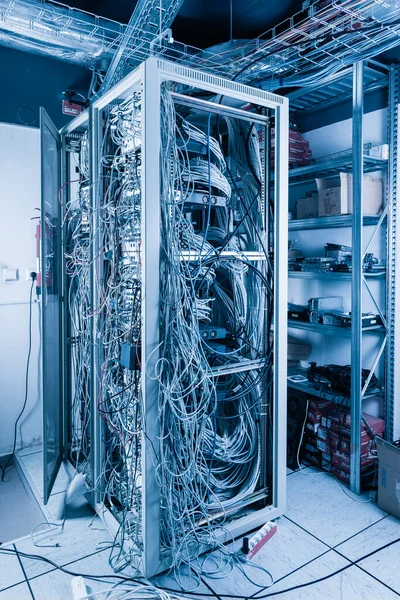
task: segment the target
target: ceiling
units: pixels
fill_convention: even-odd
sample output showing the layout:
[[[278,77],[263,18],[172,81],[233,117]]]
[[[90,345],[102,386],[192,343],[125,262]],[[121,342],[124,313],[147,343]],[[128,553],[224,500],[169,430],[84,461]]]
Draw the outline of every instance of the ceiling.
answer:
[[[70,88],[86,95],[89,88],[91,74],[89,70],[69,63],[7,48],[0,46],[0,74],[3,92],[0,96],[0,121],[38,125],[39,106],[44,106],[58,128],[70,119],[62,115],[61,108],[62,92]],[[198,47],[205,48],[230,39],[253,38],[258,36],[300,10],[302,6],[302,0],[185,0],[172,26],[174,38],[178,41]],[[136,0],[64,0],[65,4],[102,16],[127,23],[135,7]],[[397,60],[399,56],[397,50],[391,51],[390,60]]]
[[[233,38],[254,38],[272,27],[301,9],[303,0],[281,0],[277,2],[273,0],[184,0],[172,27],[174,36],[179,41],[200,48],[204,48],[217,43],[226,41],[230,39],[231,25],[230,13],[232,8],[232,32]],[[65,4],[108,18],[127,23],[136,5],[136,0],[121,0],[117,2],[109,0],[66,0]]]

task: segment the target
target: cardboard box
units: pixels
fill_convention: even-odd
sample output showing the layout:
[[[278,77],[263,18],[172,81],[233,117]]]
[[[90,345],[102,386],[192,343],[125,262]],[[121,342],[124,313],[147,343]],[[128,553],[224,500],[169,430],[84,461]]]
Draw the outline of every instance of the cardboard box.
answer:
[[[318,191],[318,216],[327,216],[352,213],[352,174],[348,173],[340,173],[339,178],[321,179],[316,179]],[[382,179],[365,175],[363,179],[363,214],[370,215],[377,215],[382,211],[383,193]]]
[[[305,427],[308,432],[315,434],[317,434],[320,424],[318,423],[314,423],[307,421]]]
[[[329,400],[313,398],[309,400],[309,410],[323,414],[329,409],[332,407],[332,402]]]
[[[318,197],[314,195],[314,196],[302,198],[297,200],[296,207],[296,218],[299,219],[313,218],[318,217]]]
[[[350,455],[344,455],[338,452],[332,452],[331,457],[331,466],[332,466],[345,472],[350,473]],[[368,467],[373,466],[376,461],[377,461],[377,457],[371,454],[367,454],[369,455],[361,457],[361,461],[360,465],[362,470],[364,470]]]
[[[322,426],[328,429],[333,429],[336,431],[341,431],[344,436],[350,436],[351,418],[350,412],[346,409],[342,411],[339,410],[334,414],[327,416],[323,416],[321,422]],[[364,416],[371,430],[377,435],[382,435],[384,431],[385,423],[383,419],[364,413]],[[361,435],[366,434],[371,437],[363,420],[361,423]]]
[[[378,489],[378,506],[383,510],[391,514],[400,519],[400,448],[382,439],[377,437],[376,440],[379,464]]]

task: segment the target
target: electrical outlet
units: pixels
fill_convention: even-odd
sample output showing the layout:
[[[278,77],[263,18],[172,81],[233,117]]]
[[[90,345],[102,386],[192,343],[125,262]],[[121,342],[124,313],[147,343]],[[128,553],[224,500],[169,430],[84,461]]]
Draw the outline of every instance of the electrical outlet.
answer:
[[[25,269],[25,279],[26,281],[30,281],[31,280],[31,276],[30,273],[32,272],[36,272],[36,266],[35,268],[27,269]]]

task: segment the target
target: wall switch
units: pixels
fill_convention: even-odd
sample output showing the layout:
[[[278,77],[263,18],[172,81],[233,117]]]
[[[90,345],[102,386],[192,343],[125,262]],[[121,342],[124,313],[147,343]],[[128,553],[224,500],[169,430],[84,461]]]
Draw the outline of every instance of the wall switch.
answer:
[[[19,269],[7,268],[3,268],[3,282],[15,282],[19,280]]]

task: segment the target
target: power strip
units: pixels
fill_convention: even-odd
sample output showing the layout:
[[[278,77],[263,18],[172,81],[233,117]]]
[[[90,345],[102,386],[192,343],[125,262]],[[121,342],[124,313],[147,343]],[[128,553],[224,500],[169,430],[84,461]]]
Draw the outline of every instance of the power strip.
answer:
[[[250,539],[246,538],[243,539],[243,552],[245,553],[248,560],[251,560],[276,532],[277,531],[277,527],[276,523],[272,521],[268,521],[258,532],[253,535]]]

